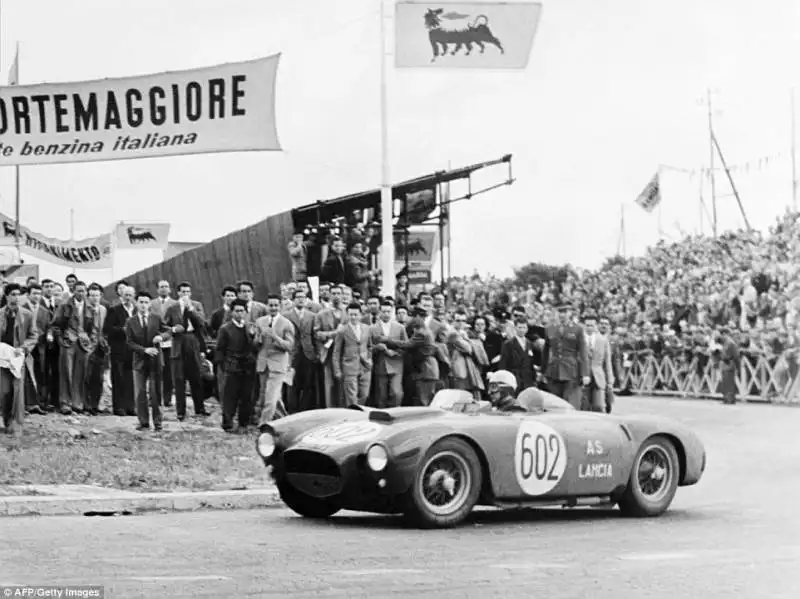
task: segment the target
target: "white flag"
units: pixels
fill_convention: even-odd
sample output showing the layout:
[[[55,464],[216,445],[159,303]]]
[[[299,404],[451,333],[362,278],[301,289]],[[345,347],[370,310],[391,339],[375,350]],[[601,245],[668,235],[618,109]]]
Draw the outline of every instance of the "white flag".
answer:
[[[656,173],[634,202],[647,212],[651,213],[661,202],[659,174]]]
[[[533,42],[541,15],[542,5],[538,3],[465,2],[436,4],[403,1],[396,4],[395,27],[396,67],[476,68],[493,69],[523,69],[527,66]]]
[[[17,46],[14,60],[9,71],[8,85],[13,86],[18,85],[19,81],[19,46],[17,43]]]

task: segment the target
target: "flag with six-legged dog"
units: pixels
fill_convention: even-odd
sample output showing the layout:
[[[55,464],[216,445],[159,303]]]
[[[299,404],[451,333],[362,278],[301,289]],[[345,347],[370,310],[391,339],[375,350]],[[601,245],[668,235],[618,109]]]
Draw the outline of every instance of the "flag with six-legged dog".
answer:
[[[397,67],[477,68],[492,69],[526,69],[543,7],[540,3],[521,2],[517,3],[483,2],[442,3],[408,2],[397,2],[395,17],[395,57]]]

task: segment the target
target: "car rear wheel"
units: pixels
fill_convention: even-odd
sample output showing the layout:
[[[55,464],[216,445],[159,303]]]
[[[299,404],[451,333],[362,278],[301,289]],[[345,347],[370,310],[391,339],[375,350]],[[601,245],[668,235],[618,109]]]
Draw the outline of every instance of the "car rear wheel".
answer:
[[[472,510],[479,497],[482,486],[482,472],[479,458],[470,445],[461,439],[451,438],[441,440],[431,447],[422,461],[410,491],[409,508],[406,514],[414,524],[428,528],[442,528],[455,526],[464,520]]]
[[[278,480],[276,484],[280,497],[289,508],[301,516],[314,519],[324,519],[330,517],[341,509],[328,499],[322,499],[313,497],[301,492],[284,480]]]
[[[656,436],[644,441],[634,461],[628,485],[619,501],[619,506],[624,515],[636,517],[648,517],[659,516],[667,510],[674,498],[679,481],[680,469],[677,452],[672,442],[662,436]]]

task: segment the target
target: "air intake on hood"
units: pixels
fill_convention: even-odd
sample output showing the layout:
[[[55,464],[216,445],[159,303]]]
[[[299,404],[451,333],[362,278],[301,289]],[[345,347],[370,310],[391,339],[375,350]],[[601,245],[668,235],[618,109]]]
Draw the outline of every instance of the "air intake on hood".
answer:
[[[420,407],[402,407],[389,410],[373,410],[369,412],[369,421],[388,423],[415,419],[439,417],[446,415],[447,412],[436,408]]]

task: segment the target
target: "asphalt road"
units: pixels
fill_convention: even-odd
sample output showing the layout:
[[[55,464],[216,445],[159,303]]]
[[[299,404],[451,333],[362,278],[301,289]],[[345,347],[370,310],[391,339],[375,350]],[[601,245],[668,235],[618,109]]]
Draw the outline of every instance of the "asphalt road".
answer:
[[[460,529],[441,531],[405,530],[397,519],[347,513],[323,524],[301,520],[285,509],[100,518],[70,517],[4,519],[0,523],[0,584],[103,584],[108,597],[464,597],[623,598],[771,599],[800,597],[800,408],[755,405],[723,406],[716,402],[661,400],[621,400],[620,412],[655,412],[673,416],[693,425],[705,439],[711,457],[705,478],[695,487],[680,489],[672,510],[660,519],[624,520],[613,511],[583,510],[542,510],[534,512],[480,511]]]

